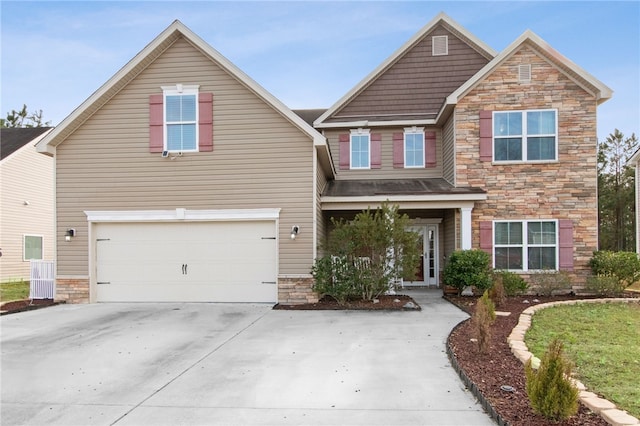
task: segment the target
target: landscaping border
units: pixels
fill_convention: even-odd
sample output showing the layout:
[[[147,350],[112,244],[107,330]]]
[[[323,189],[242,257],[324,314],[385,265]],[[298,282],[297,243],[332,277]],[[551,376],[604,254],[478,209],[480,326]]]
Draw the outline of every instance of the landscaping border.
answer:
[[[526,332],[531,326],[533,316],[538,310],[560,305],[573,305],[585,303],[640,303],[640,299],[634,298],[606,298],[604,299],[582,299],[552,302],[544,303],[531,306],[525,309],[520,315],[518,323],[507,339],[510,348],[515,357],[517,358],[524,364],[530,359],[537,359],[528,349],[524,340]],[[629,415],[626,411],[618,409],[615,404],[588,391],[585,385],[578,380],[572,379],[575,385],[580,392],[579,395],[580,402],[594,412],[598,414],[609,424],[615,426],[625,426],[640,425],[640,420],[633,416]],[[449,346],[447,342],[447,348],[449,353]]]

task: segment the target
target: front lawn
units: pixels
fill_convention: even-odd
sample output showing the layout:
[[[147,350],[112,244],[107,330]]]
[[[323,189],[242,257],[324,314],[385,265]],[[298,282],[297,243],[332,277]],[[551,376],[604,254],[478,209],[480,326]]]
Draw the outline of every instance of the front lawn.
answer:
[[[6,301],[27,299],[29,296],[29,281],[13,281],[11,282],[5,282],[0,284],[0,301],[4,302]]]
[[[574,364],[577,378],[586,385],[588,390],[596,393],[611,401],[634,416],[640,418],[640,388],[637,381],[640,376],[640,303],[585,303],[577,305],[553,307],[537,311],[525,339],[530,351],[538,357],[542,356],[551,340],[556,336],[564,343],[565,352]]]

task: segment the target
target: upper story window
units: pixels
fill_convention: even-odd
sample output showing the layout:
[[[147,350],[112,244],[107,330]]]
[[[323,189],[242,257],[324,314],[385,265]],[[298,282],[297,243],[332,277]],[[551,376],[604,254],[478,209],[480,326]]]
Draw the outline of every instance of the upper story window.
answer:
[[[524,271],[539,270],[557,270],[558,248],[558,242],[557,221],[498,221],[494,223],[494,265],[495,269]]]
[[[557,159],[557,110],[532,110],[526,111],[493,112],[493,158],[495,162],[506,161],[524,162],[529,161],[552,161]]]
[[[351,130],[350,141],[350,169],[369,169],[371,165],[370,158],[370,135],[369,130],[363,129]]]
[[[423,128],[413,128],[411,129],[405,129],[404,136],[404,168],[421,168],[425,167],[425,134]]]
[[[23,260],[27,261],[32,259],[37,260],[43,260],[43,237],[35,235],[24,235],[23,246]]]
[[[164,103],[164,121],[165,125],[164,130],[164,147],[166,151],[173,152],[177,151],[181,152],[198,151],[198,103],[197,99],[198,95],[198,86],[185,86],[179,84],[175,86],[163,87]]]

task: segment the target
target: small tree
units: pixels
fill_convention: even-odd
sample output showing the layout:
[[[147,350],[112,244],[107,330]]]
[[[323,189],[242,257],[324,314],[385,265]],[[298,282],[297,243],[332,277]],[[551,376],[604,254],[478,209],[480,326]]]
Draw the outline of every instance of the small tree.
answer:
[[[480,353],[488,353],[491,339],[491,326],[496,319],[495,306],[491,299],[489,298],[488,291],[485,290],[482,297],[479,297],[475,312],[472,317],[472,326],[473,332],[477,340]]]
[[[533,369],[531,359],[525,364],[526,382],[526,390],[533,409],[537,413],[554,420],[565,420],[578,412],[578,390],[570,380],[572,368],[570,362],[564,358],[562,342],[556,338],[549,345],[540,363],[540,367],[537,371]]]
[[[315,281],[314,290],[321,294],[328,294],[342,303],[350,299],[370,300],[389,290],[391,283],[401,277],[414,278],[420,255],[418,251],[418,234],[405,230],[409,224],[409,216],[399,214],[398,206],[390,206],[385,203],[382,207],[373,211],[369,209],[357,214],[353,221],[337,220],[332,221],[335,227],[330,234],[324,250],[326,254],[321,258],[317,259],[311,271]]]
[[[470,250],[459,250],[452,253],[443,271],[443,280],[444,284],[457,288],[459,295],[465,287],[474,286],[480,290],[486,290],[492,285],[490,259],[489,253],[476,249]]]

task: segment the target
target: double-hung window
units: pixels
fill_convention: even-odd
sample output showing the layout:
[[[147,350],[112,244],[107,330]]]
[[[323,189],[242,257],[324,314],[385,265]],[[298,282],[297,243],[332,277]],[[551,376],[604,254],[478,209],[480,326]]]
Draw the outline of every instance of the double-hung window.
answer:
[[[425,168],[425,138],[424,129],[405,129],[404,138],[404,168]]]
[[[493,112],[493,121],[494,161],[552,161],[557,159],[557,110],[531,110],[527,111]]]
[[[494,269],[527,271],[538,270],[557,270],[558,260],[558,229],[556,220],[542,221],[535,220],[531,221],[494,221]]]
[[[23,260],[27,261],[32,259],[37,260],[43,260],[43,237],[36,235],[24,235],[23,244]]]
[[[163,87],[164,103],[164,139],[165,143],[164,150],[171,152],[193,152],[198,151],[198,86],[179,85],[174,86]]]
[[[370,156],[370,134],[368,129],[358,129],[356,130],[352,130],[350,136],[350,169],[371,169]]]

